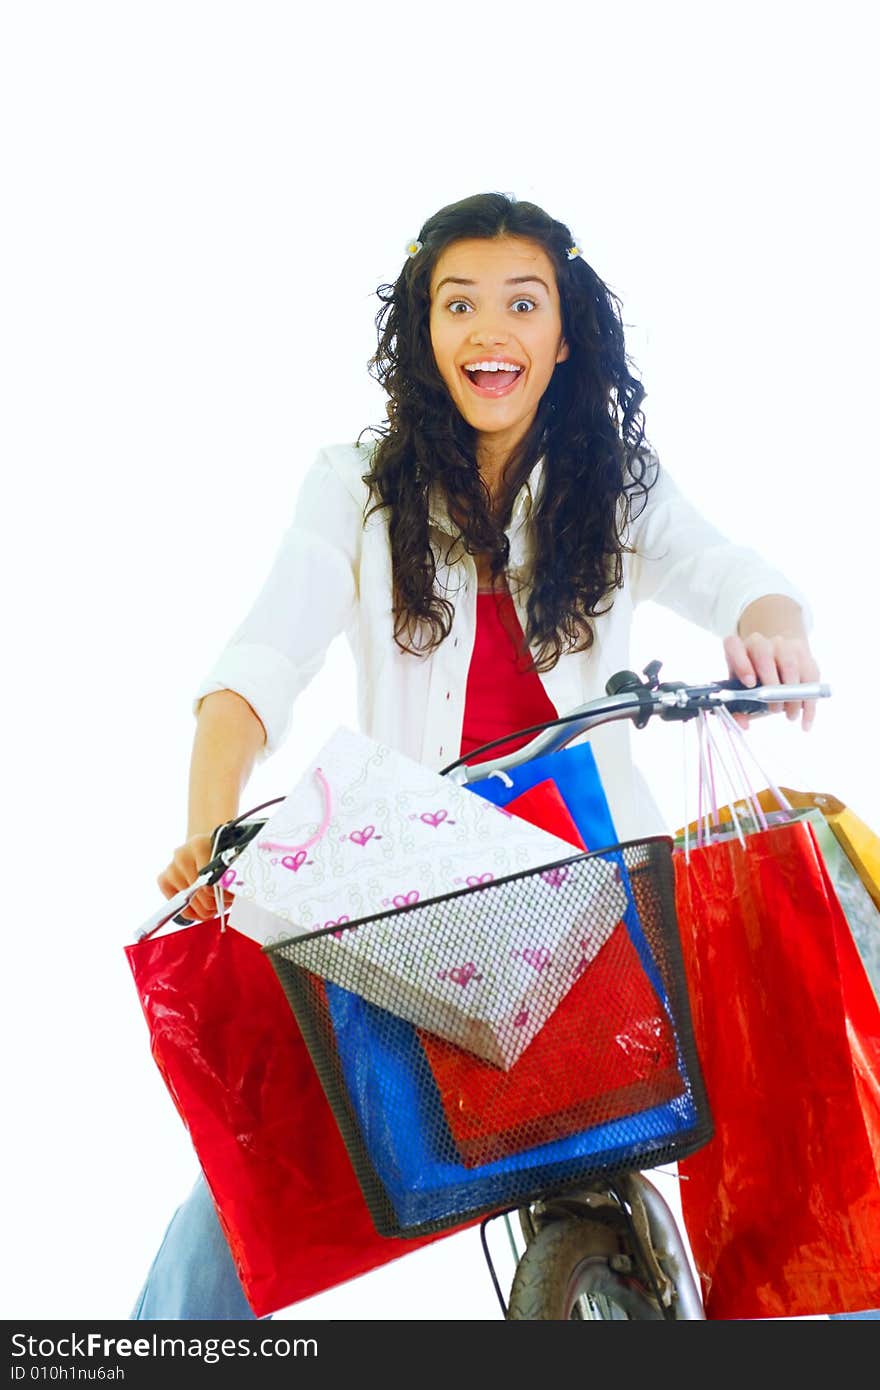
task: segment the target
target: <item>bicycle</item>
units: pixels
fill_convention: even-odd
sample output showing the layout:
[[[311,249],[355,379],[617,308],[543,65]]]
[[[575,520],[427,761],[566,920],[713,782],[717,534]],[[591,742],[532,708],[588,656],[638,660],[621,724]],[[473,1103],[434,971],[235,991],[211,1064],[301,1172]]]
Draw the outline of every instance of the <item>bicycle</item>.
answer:
[[[661,1194],[643,1173],[629,1170],[608,1172],[573,1189],[543,1193],[526,1204],[487,1214],[480,1225],[483,1248],[504,1318],[511,1320],[695,1320],[704,1318],[703,1303],[676,1220]],[[660,662],[651,662],[641,677],[630,671],[619,672],[606,684],[607,695],[552,721],[505,736],[448,765],[442,772],[460,785],[506,772],[542,755],[557,752],[597,725],[628,717],[641,729],[652,716],[675,722],[696,718],[703,711],[725,707],[733,714],[761,715],[773,704],[828,697],[831,689],[821,684],[744,688],[736,679],[699,685],[659,681]],[[249,818],[286,798],[280,797],[252,809],[214,830],[212,857],[194,883],[173,898],[138,931],[138,940],[172,920],[188,924],[179,914],[201,886],[218,883],[238,855],[267,822]],[[489,1222],[503,1216],[513,1246],[511,1220],[517,1214],[525,1251],[516,1253],[516,1266],[509,1299],[505,1301],[488,1249],[486,1233]],[[474,764],[467,760],[531,733],[535,737],[518,751]]]

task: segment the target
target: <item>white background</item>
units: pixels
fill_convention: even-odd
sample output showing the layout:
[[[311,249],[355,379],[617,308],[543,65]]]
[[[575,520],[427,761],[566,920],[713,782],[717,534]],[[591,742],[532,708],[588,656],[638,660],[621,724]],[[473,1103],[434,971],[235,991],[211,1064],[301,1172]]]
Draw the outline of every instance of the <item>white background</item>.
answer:
[[[596,270],[622,298],[630,352],[647,389],[647,433],[678,482],[715,522],[780,565],[811,597],[816,655],[834,692],[808,737],[778,716],[749,735],[780,782],[837,794],[880,827],[876,750],[877,376],[873,65],[867,3],[594,4],[319,7],[264,3],[29,3],[5,4],[0,23],[3,458],[5,927],[4,1317],[126,1317],[168,1220],[196,1176],[195,1156],[154,1065],[122,946],[161,900],[154,880],[184,835],[192,692],[253,599],[288,520],[301,476],[320,444],[350,440],[383,417],[383,401],[365,366],[375,343],[376,286],[397,276],[406,242],[437,207],[493,188],[538,202],[571,227]],[[298,1307],[289,1316],[483,1318],[498,1312],[473,1231]],[[335,724],[355,720],[351,660],[339,644],[300,703],[291,741],[253,777],[245,805],[283,793]],[[725,673],[719,643],[658,609],[643,609],[635,629],[633,665],[662,657],[666,677],[705,679]],[[635,736],[643,763],[671,821],[680,816],[681,735],[664,727]]]

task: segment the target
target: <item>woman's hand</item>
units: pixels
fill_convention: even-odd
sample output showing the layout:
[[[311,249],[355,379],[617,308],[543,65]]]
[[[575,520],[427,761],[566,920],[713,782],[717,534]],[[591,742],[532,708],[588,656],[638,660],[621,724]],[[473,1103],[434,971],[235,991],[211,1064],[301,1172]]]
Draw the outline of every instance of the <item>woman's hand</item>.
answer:
[[[791,684],[818,681],[819,669],[805,636],[767,636],[758,631],[751,631],[744,636],[732,635],[723,640],[730,675],[740,680],[745,686]],[[770,712],[778,712],[784,707],[789,720],[796,720],[801,713],[803,730],[808,731],[814,722],[817,700],[804,702],[794,701],[768,706]],[[741,727],[748,728],[749,715],[738,714],[733,717]]]
[[[195,881],[206,864],[212,859],[212,834],[195,834],[176,849],[169,864],[156,880],[165,898],[169,899]],[[214,885],[201,888],[191,901],[183,914],[190,920],[204,920],[217,916]],[[222,889],[225,908],[233,902],[233,895]]]

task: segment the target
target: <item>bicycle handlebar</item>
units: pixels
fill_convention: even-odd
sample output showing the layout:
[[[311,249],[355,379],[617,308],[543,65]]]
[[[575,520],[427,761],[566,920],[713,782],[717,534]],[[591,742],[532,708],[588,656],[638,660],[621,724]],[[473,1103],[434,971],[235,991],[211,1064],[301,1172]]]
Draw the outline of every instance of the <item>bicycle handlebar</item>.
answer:
[[[443,768],[440,775],[450,776],[460,786],[498,772],[505,772],[545,754],[561,750],[585,732],[604,723],[630,718],[641,728],[656,714],[668,722],[696,718],[701,712],[726,708],[732,713],[765,715],[772,704],[828,698],[832,691],[826,683],[812,683],[745,688],[736,678],[700,685],[657,681],[660,663],[655,661],[644,669],[645,681],[631,671],[619,672],[608,681],[606,696],[586,703],[566,715],[504,736],[481,746]],[[265,826],[266,820],[248,821],[256,812],[286,800],[283,795],[251,809],[214,830],[213,841],[214,855],[193,883],[172,898],[137,931],[136,941],[152,934],[173,918],[179,925],[192,925],[179,915],[200,888],[217,883],[245,847]],[[533,732],[535,736],[529,743],[511,753],[470,765],[468,759]]]
[[[771,704],[830,697],[831,691],[827,684],[811,683],[757,687],[748,690],[738,680],[731,680],[699,686],[688,686],[682,683],[666,683],[653,687],[640,684],[637,688],[587,703],[566,715],[492,741],[447,765],[440,775],[450,775],[460,785],[521,765],[539,756],[560,750],[589,729],[625,718],[633,718],[639,728],[654,714],[667,721],[680,721],[695,718],[700,712],[726,707],[730,713],[767,714]],[[502,746],[535,730],[536,737],[515,752],[468,766],[468,760],[496,746]]]

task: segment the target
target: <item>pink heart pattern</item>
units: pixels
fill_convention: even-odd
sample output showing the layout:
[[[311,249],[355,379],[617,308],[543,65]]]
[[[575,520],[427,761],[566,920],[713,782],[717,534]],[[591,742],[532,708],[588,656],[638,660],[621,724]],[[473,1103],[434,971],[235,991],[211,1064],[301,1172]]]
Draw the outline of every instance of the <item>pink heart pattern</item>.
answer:
[[[460,967],[454,967],[448,971],[438,972],[437,978],[441,980],[448,979],[462,987],[466,987],[469,982],[475,978],[478,982],[484,978],[476,973],[476,965],[472,962],[468,962]]]
[[[396,895],[392,900],[394,906],[399,908],[414,904],[419,901],[419,892],[416,890],[412,890],[404,895]]]
[[[349,915],[344,914],[336,919],[332,919],[324,923],[325,929],[335,926],[339,926],[350,921]],[[343,936],[343,931],[334,931],[330,934],[335,938],[339,938]]]
[[[559,867],[541,872],[540,877],[552,887],[557,888],[567,879],[569,871],[567,867]]]
[[[375,827],[372,825],[368,825],[362,829],[350,832],[349,839],[354,843],[361,846],[365,846],[375,833]]]
[[[296,873],[302,865],[306,862],[307,856],[305,850],[299,850],[295,856],[284,856],[281,861],[282,866]]]
[[[472,875],[467,877],[466,881],[467,885],[472,887],[480,885],[487,882],[493,881],[494,875],[490,872],[479,875]]]
[[[528,948],[522,951],[522,959],[539,972],[545,968],[551,959],[551,953],[547,948],[533,949]]]
[[[421,814],[420,818],[422,822],[435,828],[442,824],[447,818],[448,813],[445,809],[441,809],[435,812],[425,812]]]

